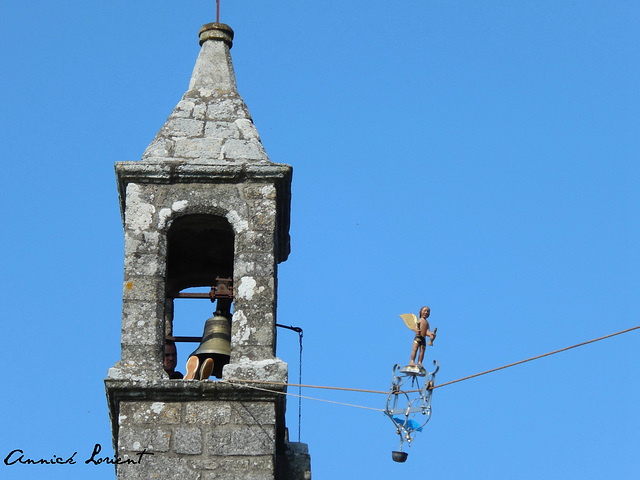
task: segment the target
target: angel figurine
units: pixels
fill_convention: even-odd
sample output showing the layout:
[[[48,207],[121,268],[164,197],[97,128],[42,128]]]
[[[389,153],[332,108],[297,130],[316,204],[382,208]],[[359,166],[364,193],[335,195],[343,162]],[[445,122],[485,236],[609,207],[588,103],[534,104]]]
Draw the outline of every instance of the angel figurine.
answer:
[[[430,315],[430,308],[424,305],[420,310],[418,319],[414,314],[401,314],[400,316],[404,321],[408,328],[415,332],[415,337],[412,346],[412,350],[409,364],[406,368],[410,370],[418,369],[423,370],[423,361],[427,344],[426,337],[429,337],[428,345],[433,346],[433,342],[436,337],[437,327],[431,333],[429,323],[427,319]],[[419,350],[418,362],[416,366],[415,360]]]

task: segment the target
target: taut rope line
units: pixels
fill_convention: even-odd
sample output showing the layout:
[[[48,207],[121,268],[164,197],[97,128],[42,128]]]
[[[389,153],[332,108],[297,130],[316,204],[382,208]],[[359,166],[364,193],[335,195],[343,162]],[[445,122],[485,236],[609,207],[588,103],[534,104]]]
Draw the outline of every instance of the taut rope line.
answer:
[[[640,329],[640,325],[634,327],[587,341],[539,355],[482,372],[431,387],[433,389],[439,388],[457,383],[518,365],[539,359],[606,339]],[[257,384],[305,388],[309,388],[366,393],[383,394],[388,395],[389,391],[385,391],[351,388],[313,385],[295,384],[288,383],[253,380],[227,379],[226,381],[230,383]],[[382,410],[369,407],[303,396],[285,392],[275,392],[302,398],[372,410],[378,411]],[[265,391],[274,392],[266,388],[262,388],[249,385],[245,385],[247,387]],[[420,390],[410,390],[405,393],[417,392]]]
[[[550,352],[513,363],[462,378],[434,386],[434,389],[460,382],[504,369],[542,358],[566,351],[575,348],[589,344],[639,329],[640,329],[640,324],[638,326],[594,339],[567,347]]]

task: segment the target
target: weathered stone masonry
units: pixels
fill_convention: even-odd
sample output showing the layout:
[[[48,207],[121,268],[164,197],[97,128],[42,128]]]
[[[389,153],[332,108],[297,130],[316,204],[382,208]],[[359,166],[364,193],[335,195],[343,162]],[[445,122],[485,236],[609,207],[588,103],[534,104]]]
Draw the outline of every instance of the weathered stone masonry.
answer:
[[[141,478],[220,479],[249,478],[259,480],[278,478],[305,478],[290,475],[291,465],[299,462],[288,462],[285,447],[280,455],[274,455],[274,446],[277,442],[277,430],[282,428],[276,413],[280,406],[274,406],[273,396],[267,395],[243,394],[231,386],[220,382],[191,382],[169,381],[169,385],[156,385],[149,393],[165,401],[129,399],[131,391],[116,391],[113,398],[120,399],[118,425],[119,453],[120,457],[137,458],[135,454],[143,449],[153,452],[154,456],[145,456],[142,465],[129,465],[119,466],[118,478]]]
[[[201,50],[187,91],[138,162],[117,162],[116,170],[125,237],[121,358],[110,370],[105,380],[116,453],[120,458],[135,458],[142,449],[154,455],[145,456],[140,465],[119,465],[117,478],[244,479],[310,479],[310,463],[306,445],[286,442],[284,395],[258,390],[224,380],[243,379],[287,382],[287,364],[276,357],[277,265],[289,255],[289,227],[291,167],[269,161],[247,108],[237,92],[229,50],[234,33],[225,24],[205,24],[200,35]],[[172,330],[172,295],[186,287],[212,285],[216,275],[233,277],[234,291],[230,363],[223,368],[223,382],[170,380],[162,368],[164,339]]]

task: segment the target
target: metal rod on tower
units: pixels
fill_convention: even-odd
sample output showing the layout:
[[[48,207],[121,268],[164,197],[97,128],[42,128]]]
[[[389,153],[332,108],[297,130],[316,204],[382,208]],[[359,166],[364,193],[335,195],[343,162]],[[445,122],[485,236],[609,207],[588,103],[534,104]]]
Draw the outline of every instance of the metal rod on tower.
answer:
[[[220,9],[220,0],[216,0],[216,23],[219,23],[220,21],[219,15]]]

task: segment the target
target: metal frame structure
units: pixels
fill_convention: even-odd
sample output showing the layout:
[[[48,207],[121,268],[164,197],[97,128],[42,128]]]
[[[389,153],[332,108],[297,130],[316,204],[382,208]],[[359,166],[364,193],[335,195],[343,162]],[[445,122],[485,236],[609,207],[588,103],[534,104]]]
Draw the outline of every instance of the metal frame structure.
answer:
[[[432,373],[423,369],[414,372],[395,363],[392,371],[393,375],[391,385],[384,412],[391,420],[396,428],[400,439],[399,452],[394,452],[394,460],[399,461],[406,459],[406,454],[401,453],[404,440],[410,445],[414,438],[416,432],[421,431],[431,418],[431,401],[435,376],[439,369],[439,362],[435,359],[433,363],[436,368]],[[418,413],[425,417],[423,422],[414,419]],[[420,378],[424,378],[424,384],[420,387]],[[411,389],[405,388],[410,383]],[[396,460],[397,453],[401,459]]]

